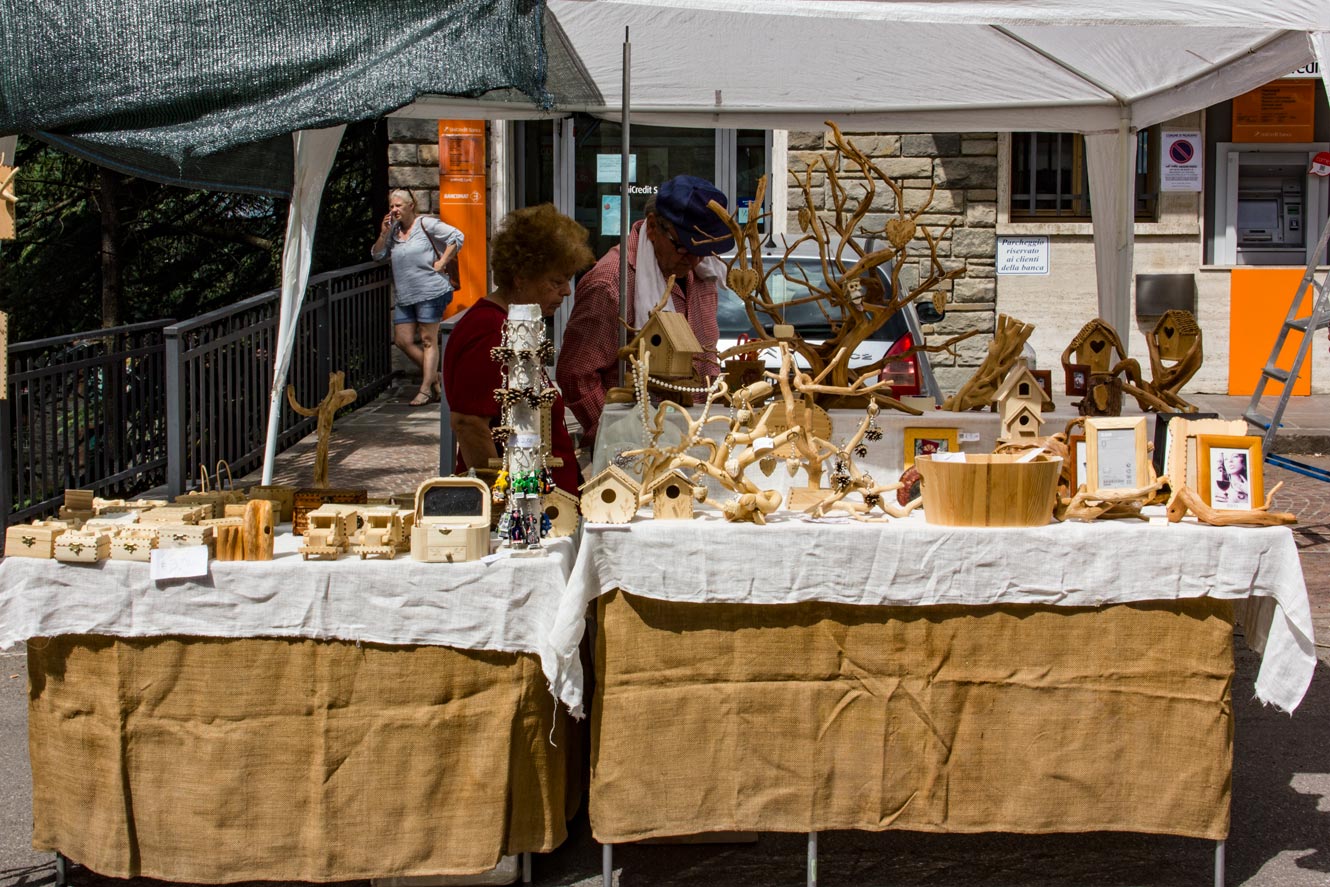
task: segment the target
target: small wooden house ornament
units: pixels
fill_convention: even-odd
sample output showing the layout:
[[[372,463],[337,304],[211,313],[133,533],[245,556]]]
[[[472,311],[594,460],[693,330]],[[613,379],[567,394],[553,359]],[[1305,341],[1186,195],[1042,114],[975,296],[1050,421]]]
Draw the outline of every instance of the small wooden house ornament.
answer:
[[[1063,360],[1065,366],[1068,362],[1068,355],[1075,355],[1074,363],[1090,366],[1090,374],[1107,374],[1112,372],[1117,362],[1125,356],[1125,350],[1117,333],[1111,325],[1101,318],[1095,318],[1085,324],[1064,351]]]
[[[551,493],[545,495],[544,512],[551,522],[551,529],[547,535],[552,538],[572,536],[576,533],[579,521],[579,502],[577,498],[566,491],[556,487]]]
[[[653,313],[629,345],[636,354],[639,342],[645,342],[649,360],[650,373],[654,376],[670,379],[687,379],[693,377],[693,358],[704,351],[685,316],[679,312],[662,310]]]
[[[1043,420],[1043,410],[1053,408],[1053,403],[1024,360],[1017,363],[993,396],[993,401],[997,404],[1000,413],[1003,439],[1007,439],[1039,436],[1039,427]]]
[[[610,465],[582,486],[581,509],[584,518],[589,522],[617,524],[630,522],[637,511],[640,486],[632,477],[614,465]]]
[[[692,518],[694,513],[694,485],[684,473],[676,469],[659,475],[645,490],[652,498],[654,519],[688,520]]]

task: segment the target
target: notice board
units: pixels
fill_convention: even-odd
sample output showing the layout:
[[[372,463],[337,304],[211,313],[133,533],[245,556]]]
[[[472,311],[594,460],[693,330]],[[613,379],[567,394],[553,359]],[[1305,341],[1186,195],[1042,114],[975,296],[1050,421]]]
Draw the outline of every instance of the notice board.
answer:
[[[1286,80],[1267,84],[1233,99],[1232,141],[1240,143],[1249,142],[1314,142],[1315,80]]]

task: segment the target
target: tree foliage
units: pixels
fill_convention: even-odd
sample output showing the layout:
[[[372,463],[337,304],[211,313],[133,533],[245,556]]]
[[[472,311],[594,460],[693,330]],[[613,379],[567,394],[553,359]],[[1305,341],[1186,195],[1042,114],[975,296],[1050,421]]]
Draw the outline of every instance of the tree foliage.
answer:
[[[190,190],[116,174],[114,242],[120,273],[118,322],[132,323],[164,318],[188,319],[278,286],[287,210],[285,201],[256,195]],[[0,244],[0,308],[10,314],[10,341],[23,341],[97,328],[103,324],[102,265],[103,224],[101,176],[92,163],[21,136],[17,153],[18,237]],[[316,234],[312,273],[364,262],[374,231],[370,189],[377,156],[373,122],[349,126],[329,177]]]

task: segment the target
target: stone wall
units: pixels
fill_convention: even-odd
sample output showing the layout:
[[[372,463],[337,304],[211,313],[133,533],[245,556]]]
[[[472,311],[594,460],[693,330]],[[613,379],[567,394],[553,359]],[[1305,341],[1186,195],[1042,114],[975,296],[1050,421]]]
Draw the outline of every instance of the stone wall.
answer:
[[[388,118],[388,139],[389,187],[405,189],[412,193],[419,212],[437,214],[439,207],[439,168],[438,121],[430,119]]]
[[[930,355],[937,380],[944,392],[954,392],[982,361],[995,326],[996,302],[997,137],[993,133],[899,134],[847,133],[847,137],[903,188],[905,210],[912,214],[925,204],[931,187],[937,185],[932,201],[916,221],[938,233],[950,222],[953,226],[939,242],[938,257],[945,270],[964,269],[964,275],[935,288],[948,293],[947,316],[937,325],[923,328],[932,345],[956,334],[976,329],[982,333],[958,345],[959,360],[947,354]],[[831,155],[829,137],[821,132],[789,132],[787,231],[798,232],[797,210],[805,203],[798,183],[819,154]],[[920,237],[911,244],[900,278],[902,286],[915,287],[928,270],[928,247]],[[880,184],[863,227],[880,230],[896,210],[894,193]],[[821,214],[831,219],[833,206],[825,185],[825,172],[814,172],[811,191]],[[858,171],[851,165],[836,172],[854,196]]]

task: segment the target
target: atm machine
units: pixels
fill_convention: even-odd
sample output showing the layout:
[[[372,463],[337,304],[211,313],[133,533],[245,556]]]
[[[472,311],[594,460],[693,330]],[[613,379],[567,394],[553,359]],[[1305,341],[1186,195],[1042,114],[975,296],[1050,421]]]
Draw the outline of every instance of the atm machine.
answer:
[[[1330,212],[1330,180],[1307,173],[1313,156],[1328,148],[1323,144],[1249,144],[1219,143],[1216,170],[1217,191],[1214,263],[1222,265],[1279,266],[1305,266]],[[1316,260],[1323,263],[1325,255]]]

